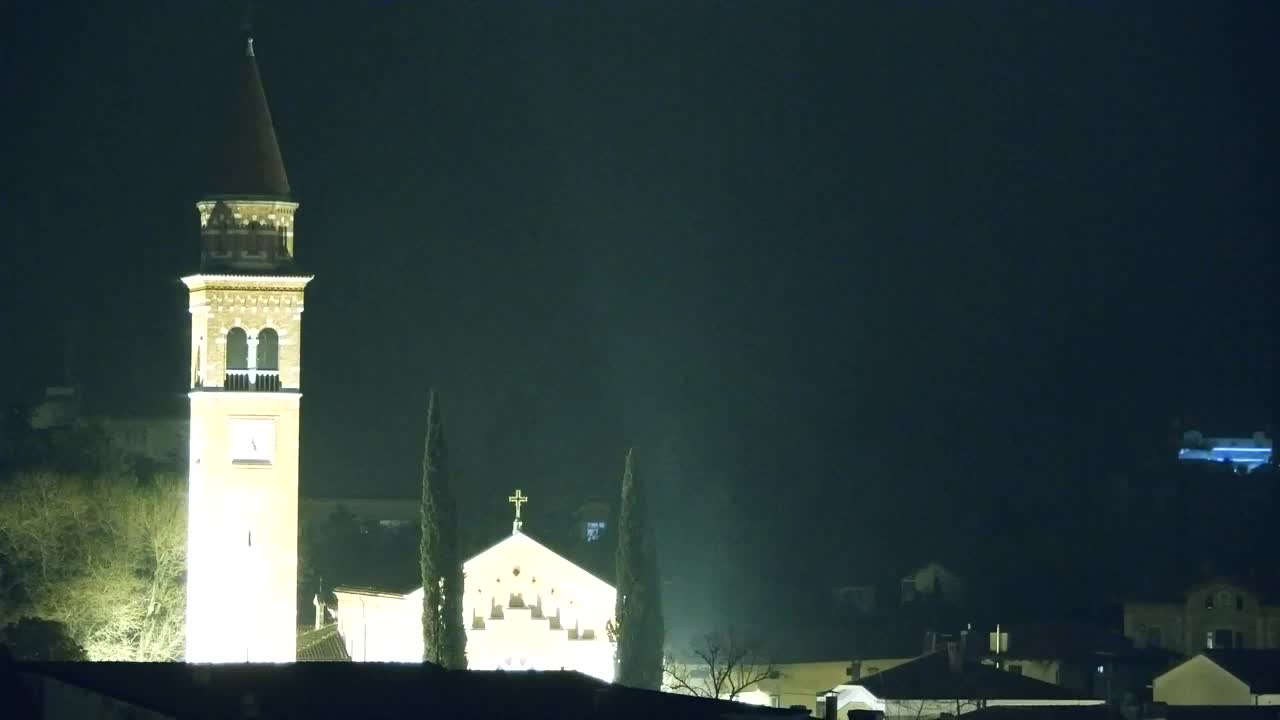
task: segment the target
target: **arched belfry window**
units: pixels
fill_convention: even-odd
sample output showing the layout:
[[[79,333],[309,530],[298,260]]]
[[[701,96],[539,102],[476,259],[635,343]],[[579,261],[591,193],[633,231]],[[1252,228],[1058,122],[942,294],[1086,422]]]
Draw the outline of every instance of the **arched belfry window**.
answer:
[[[226,366],[228,370],[248,370],[248,341],[246,331],[236,326],[228,332],[226,340]]]
[[[279,369],[279,343],[277,331],[271,328],[265,328],[258,332],[256,354],[256,369],[274,371]]]

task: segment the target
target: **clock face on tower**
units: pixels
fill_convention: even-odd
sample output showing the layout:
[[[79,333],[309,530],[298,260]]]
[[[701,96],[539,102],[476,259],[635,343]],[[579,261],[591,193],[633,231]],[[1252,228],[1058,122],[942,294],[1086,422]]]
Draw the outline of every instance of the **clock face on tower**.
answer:
[[[232,462],[239,464],[270,464],[274,461],[275,441],[275,420],[271,418],[231,418],[230,423],[230,449]]]

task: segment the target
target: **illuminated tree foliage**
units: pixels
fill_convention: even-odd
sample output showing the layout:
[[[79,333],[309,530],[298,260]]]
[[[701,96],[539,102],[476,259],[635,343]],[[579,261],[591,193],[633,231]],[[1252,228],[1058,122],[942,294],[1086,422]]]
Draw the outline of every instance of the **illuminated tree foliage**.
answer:
[[[26,617],[62,624],[73,642],[92,660],[161,661],[181,659],[184,640],[186,522],[185,485],[177,476],[158,476],[145,483],[128,477],[83,476],[44,470],[31,470],[11,476],[0,488],[0,593],[0,624],[12,623]]]
[[[617,594],[614,625],[610,630],[611,637],[615,638],[617,667],[616,681],[627,686],[657,690],[662,684],[664,630],[655,547],[647,522],[647,511],[641,485],[635,476],[633,468],[633,453],[628,451],[624,467],[616,560]]]
[[[436,392],[432,390],[429,397],[426,439],[424,445],[421,506],[420,564],[424,596],[422,617],[424,660],[451,669],[466,669],[465,645],[466,640],[462,609],[463,575],[459,550],[456,507],[448,482],[447,455]]]

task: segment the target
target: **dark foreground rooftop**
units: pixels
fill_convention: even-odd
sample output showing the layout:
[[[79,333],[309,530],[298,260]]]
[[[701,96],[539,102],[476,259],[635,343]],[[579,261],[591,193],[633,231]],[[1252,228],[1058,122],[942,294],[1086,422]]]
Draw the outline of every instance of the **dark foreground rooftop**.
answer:
[[[0,672],[17,676],[32,690],[45,686],[33,699],[48,704],[50,687],[80,689],[169,717],[199,720],[254,717],[280,719],[383,718],[398,720],[432,717],[536,720],[540,718],[803,718],[807,713],[634,689],[608,684],[574,672],[547,672],[445,671],[427,664],[303,663],[288,665],[190,665],[179,663],[5,663]]]
[[[1280,720],[1280,706],[1160,706],[1144,708],[1135,715],[1129,715],[1118,709],[1099,706],[1049,706],[1029,707],[1007,706],[991,707],[975,711],[964,716],[967,720],[1126,720],[1135,717],[1145,720]]]

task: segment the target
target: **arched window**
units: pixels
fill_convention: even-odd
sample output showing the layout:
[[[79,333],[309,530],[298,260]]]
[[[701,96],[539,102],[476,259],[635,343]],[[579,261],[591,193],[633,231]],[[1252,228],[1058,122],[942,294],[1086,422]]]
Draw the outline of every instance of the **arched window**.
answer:
[[[277,331],[271,328],[265,328],[260,331],[258,335],[256,358],[256,366],[258,370],[267,370],[271,371],[278,370],[278,350],[279,344]]]
[[[247,335],[244,329],[235,327],[228,332],[226,340],[226,369],[231,370],[244,370],[248,368],[248,346]]]

